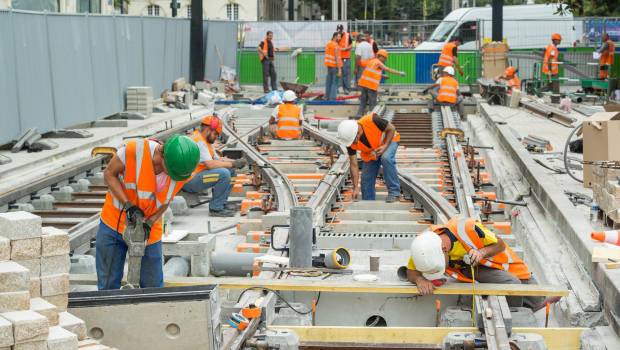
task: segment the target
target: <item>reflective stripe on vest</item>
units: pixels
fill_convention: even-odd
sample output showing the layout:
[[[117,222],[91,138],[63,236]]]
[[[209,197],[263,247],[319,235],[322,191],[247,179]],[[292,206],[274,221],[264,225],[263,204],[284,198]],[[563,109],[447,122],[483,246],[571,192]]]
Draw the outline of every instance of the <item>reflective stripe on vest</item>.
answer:
[[[370,147],[366,146],[363,142],[359,141],[349,146],[354,150],[360,151],[360,156],[365,163],[376,159],[371,152],[380,146],[384,138],[384,133],[376,125],[373,120],[373,113],[370,113],[361,118],[358,122],[363,131],[363,133],[368,141]],[[396,131],[391,142],[396,142],[400,141],[400,134]]]
[[[277,122],[276,137],[284,139],[297,139],[301,137],[301,107],[290,103],[284,103],[278,106]]]
[[[199,130],[194,130],[190,137],[197,145],[204,144],[207,148],[210,154],[212,159],[215,159],[215,152],[211,144],[204,138]],[[192,178],[198,173],[206,169],[206,164],[205,166],[204,162],[199,162],[195,170],[194,170],[190,179]]]
[[[349,33],[347,32],[343,32],[341,38],[339,42],[339,47],[344,49],[348,46],[349,42]],[[345,59],[349,59],[351,56],[351,50],[344,50],[346,51],[341,51],[341,58]]]
[[[457,45],[452,42],[447,42],[443,47],[437,65],[446,67],[448,66],[452,66],[454,62],[453,50],[456,46]]]
[[[376,91],[378,90],[382,76],[382,71],[380,68],[381,62],[378,58],[373,58],[368,61],[364,70],[358,82],[358,85]]]
[[[457,80],[450,76],[443,76],[440,81],[440,85],[437,97],[437,101],[439,102],[455,104],[458,100],[457,96],[458,84]]]
[[[337,45],[334,41],[329,41],[331,42],[328,42],[325,48],[325,53],[324,62],[325,66],[334,68],[338,66],[336,53],[336,49]]]
[[[557,62],[559,61],[559,52],[555,45],[552,43],[547,46],[545,52],[542,69],[543,73],[548,74],[549,72],[549,62],[551,62],[551,74],[556,76],[559,72],[559,66]]]

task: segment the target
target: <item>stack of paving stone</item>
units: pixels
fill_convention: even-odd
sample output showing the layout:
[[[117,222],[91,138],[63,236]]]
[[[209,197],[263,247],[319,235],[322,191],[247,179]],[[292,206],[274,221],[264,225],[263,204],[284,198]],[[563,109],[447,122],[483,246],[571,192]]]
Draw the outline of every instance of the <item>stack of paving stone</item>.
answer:
[[[620,169],[605,168],[598,166],[592,166],[592,181],[593,199],[600,207],[607,217],[616,223],[620,223],[620,181],[618,177],[620,176]]]
[[[86,326],[84,322],[66,311],[68,302],[70,261],[69,254],[70,247],[68,233],[54,228],[41,228],[41,218],[28,212],[0,213],[0,350],[69,350],[78,349],[78,341],[86,339]],[[109,349],[103,346],[91,349]]]
[[[145,86],[137,86],[133,87],[127,87],[126,104],[126,111],[131,112],[139,113],[149,118],[152,114],[153,106],[152,88]]]

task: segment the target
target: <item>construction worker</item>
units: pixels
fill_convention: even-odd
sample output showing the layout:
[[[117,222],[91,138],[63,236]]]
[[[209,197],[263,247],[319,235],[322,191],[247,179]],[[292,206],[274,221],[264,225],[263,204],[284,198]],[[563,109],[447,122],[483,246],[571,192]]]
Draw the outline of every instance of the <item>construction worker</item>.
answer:
[[[340,39],[338,43],[340,51],[340,56],[342,60],[342,85],[344,94],[349,94],[351,89],[351,65],[350,61],[352,46],[353,42],[350,33],[344,31],[344,27],[341,23],[337,27],[337,32],[340,33]]]
[[[388,52],[382,49],[377,52],[377,58],[371,59],[365,63],[365,67],[358,82],[358,86],[361,92],[359,108],[357,114],[358,120],[365,112],[366,105],[368,105],[368,111],[371,112],[377,104],[377,98],[379,86],[383,75],[383,71],[385,71],[402,76],[406,73],[389,68],[384,64],[388,58]]]
[[[376,178],[381,167],[383,167],[383,176],[388,192],[386,203],[396,202],[400,196],[400,185],[395,155],[397,150],[400,137],[393,124],[374,113],[370,113],[358,120],[346,120],[340,123],[338,127],[337,137],[347,148],[350,161],[350,169],[353,185],[353,199],[358,200],[360,190],[359,179],[359,170],[357,158],[357,151],[359,151],[363,164],[361,178],[362,200],[375,200],[375,190]]]
[[[327,68],[326,84],[325,89],[325,94],[324,98],[327,100],[335,100],[337,96],[338,84],[338,78],[342,76],[342,61],[340,55],[340,51],[339,44],[341,35],[337,32],[334,32],[331,39],[327,44],[325,48],[324,64]]]
[[[608,33],[604,33],[602,37],[602,43],[601,47],[597,51],[597,53],[600,54],[599,63],[599,78],[603,80],[609,77],[609,70],[614,63],[615,49],[615,45],[613,41],[609,37]]]
[[[221,158],[215,151],[213,145],[219,135],[222,131],[222,121],[215,115],[203,117],[199,130],[194,131],[191,137],[199,149],[200,157],[200,161],[194,170],[191,179],[183,186],[183,190],[190,193],[201,193],[209,188],[213,188],[212,198],[209,203],[209,216],[214,217],[231,217],[235,215],[236,207],[233,203],[227,203],[229,195],[233,186],[231,179],[235,177],[235,169],[243,168],[246,164],[245,158],[235,159]]]
[[[366,62],[375,57],[372,45],[368,42],[366,34],[359,34],[357,39],[358,43],[355,49],[355,57],[356,61],[355,68],[355,81],[356,85],[360,78],[364,69]]]
[[[145,220],[143,227],[148,238],[144,255],[141,260],[140,287],[163,287],[163,258],[162,249],[163,215],[172,200],[191,175],[199,160],[199,150],[195,143],[186,136],[174,135],[163,144],[157,141],[148,139],[132,139],[120,148],[108,164],[104,172],[104,180],[109,189],[100,215],[101,220],[96,237],[96,257],[97,285],[99,290],[120,288],[123,275],[127,246],[122,237],[128,223],[132,226],[141,220]]]
[[[447,275],[462,282],[472,283],[472,279],[482,283],[519,284],[537,284],[527,266],[515,252],[500,238],[479,222],[469,218],[454,217],[444,225],[431,225],[431,230],[423,232],[414,239],[411,245],[411,256],[408,261],[407,270],[407,276],[409,281],[416,284],[421,295],[432,294],[435,287],[442,284]],[[507,297],[510,306],[525,306],[537,310],[545,305],[541,297]]]
[[[547,46],[545,50],[543,62],[542,69],[543,74],[546,75],[549,80],[549,87],[554,94],[559,94],[560,90],[559,73],[559,52],[557,47],[561,42],[562,38],[560,34],[554,33],[552,36],[552,42]]]
[[[374,40],[371,32],[369,31],[365,31],[366,40],[368,41],[372,48],[373,52],[376,55],[378,53],[379,49],[378,45],[375,40]]]
[[[283,104],[278,105],[273,111],[269,122],[271,133],[280,139],[290,140],[295,139],[300,139],[302,134],[303,111],[302,107],[295,105],[297,97],[294,91],[288,90],[283,93]]]
[[[464,111],[462,105],[462,98],[459,92],[459,86],[458,82],[454,77],[454,67],[446,67],[441,71],[441,76],[435,83],[425,90],[425,92],[430,90],[430,93],[433,98],[434,105],[447,106],[455,106],[459,114],[463,119],[464,115]]]
[[[453,38],[453,40],[445,44],[442,49],[437,65],[439,66],[438,73],[440,74],[442,70],[446,67],[456,67],[459,71],[459,73],[462,77],[463,71],[461,67],[458,62],[458,48],[462,43],[462,39],[458,36]]]
[[[274,65],[275,57],[275,52],[279,50],[274,47],[272,40],[273,40],[273,31],[267,31],[265,39],[258,45],[257,50],[261,62],[263,75],[263,87],[264,93],[270,93],[268,81],[270,78],[271,86],[271,90],[276,92],[277,88],[277,77]]]
[[[511,90],[514,89],[520,90],[521,82],[517,75],[517,71],[515,67],[510,66],[505,69],[504,73],[495,77],[495,82],[505,82],[507,87]]]

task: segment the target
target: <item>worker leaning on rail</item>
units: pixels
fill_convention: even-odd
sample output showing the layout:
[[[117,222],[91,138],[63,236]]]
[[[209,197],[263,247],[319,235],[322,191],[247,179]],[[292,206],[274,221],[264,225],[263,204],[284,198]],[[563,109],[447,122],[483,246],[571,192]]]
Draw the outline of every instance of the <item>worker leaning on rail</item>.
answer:
[[[400,196],[400,185],[395,157],[400,137],[393,124],[373,113],[371,113],[358,120],[347,120],[339,123],[337,137],[347,148],[350,161],[350,169],[353,185],[353,199],[358,199],[360,190],[359,179],[359,170],[357,158],[357,151],[359,151],[363,162],[361,181],[362,200],[375,200],[376,191],[375,186],[377,176],[381,167],[383,167],[383,176],[388,192],[386,202],[390,203],[398,200]]]
[[[521,81],[517,75],[517,71],[515,67],[509,65],[505,70],[503,74],[496,76],[494,80],[497,82],[505,82],[507,87],[511,90],[516,89],[520,91]]]
[[[377,57],[369,60],[363,63],[364,69],[358,83],[361,92],[360,99],[360,105],[356,117],[359,118],[365,113],[366,105],[368,105],[368,111],[372,112],[377,103],[378,92],[380,83],[383,76],[383,71],[385,71],[402,76],[405,76],[405,72],[398,71],[390,68],[384,64],[388,58],[388,52],[382,49],[377,52]]]
[[[119,289],[123,275],[127,246],[122,236],[127,224],[135,224],[139,218],[145,219],[144,228],[148,238],[145,253],[141,260],[140,287],[163,287],[163,266],[162,243],[163,222],[162,217],[169,204],[191,175],[199,160],[199,150],[193,141],[185,136],[174,135],[164,143],[148,139],[136,139],[128,141],[109,162],[104,172],[104,180],[109,189],[101,213],[101,221],[96,237],[96,264],[98,289]]]
[[[553,33],[551,38],[552,42],[548,44],[545,50],[543,61],[542,69],[542,73],[548,78],[549,82],[549,87],[553,93],[557,94],[560,92],[559,71],[559,51],[557,47],[561,42],[562,38],[560,34],[556,33]]]
[[[230,217],[235,216],[236,206],[231,203],[227,203],[228,198],[233,185],[232,180],[235,175],[235,168],[239,169],[244,167],[247,162],[243,159],[235,159],[222,158],[216,153],[213,145],[219,135],[222,131],[222,121],[215,115],[204,117],[201,122],[200,129],[194,131],[191,138],[199,148],[200,160],[197,166],[194,170],[191,178],[183,187],[184,191],[192,193],[200,193],[213,187],[212,199],[209,203],[209,216],[214,217]]]
[[[462,43],[462,39],[458,36],[453,38],[453,40],[443,45],[443,47],[437,64],[439,67],[438,73],[440,74],[447,67],[456,67],[459,71],[459,73],[462,77],[463,71],[458,61],[458,48]]]
[[[615,45],[608,34],[609,33],[604,33],[602,37],[602,42],[601,46],[597,51],[598,54],[600,54],[599,63],[599,78],[604,79],[608,78],[609,74],[609,70],[614,63],[615,49]]]
[[[269,121],[271,133],[277,137],[277,138],[287,140],[300,139],[302,134],[303,108],[295,104],[297,97],[295,93],[291,90],[288,90],[283,93],[283,103],[277,106],[273,111]]]
[[[513,284],[537,284],[527,266],[511,248],[506,245],[504,241],[479,222],[469,218],[454,217],[444,225],[432,225],[430,231],[426,231],[416,237],[411,244],[411,255],[407,267],[407,276],[409,281],[415,283],[422,295],[432,294],[435,287],[443,284],[447,275],[463,282],[472,282],[472,278],[479,282],[484,283]],[[515,297],[507,297],[510,306],[526,306],[536,311],[545,305],[541,297]],[[473,266],[474,274],[473,278],[470,266]],[[548,301],[558,301],[554,299]]]
[[[445,67],[441,73],[441,77],[432,85],[424,91],[430,91],[434,104],[442,106],[455,106],[461,118],[464,118],[465,116],[462,104],[462,96],[460,96],[458,81],[454,77],[454,67]]]

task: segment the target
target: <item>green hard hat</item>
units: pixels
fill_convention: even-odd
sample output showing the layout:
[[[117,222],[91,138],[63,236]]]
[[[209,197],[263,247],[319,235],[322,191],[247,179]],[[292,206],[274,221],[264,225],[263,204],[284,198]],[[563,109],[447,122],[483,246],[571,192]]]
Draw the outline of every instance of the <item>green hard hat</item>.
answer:
[[[199,161],[200,156],[200,152],[196,143],[186,136],[174,135],[167,140],[164,145],[164,162],[168,172],[168,174],[172,180],[179,181],[187,180],[191,175],[195,169]]]

